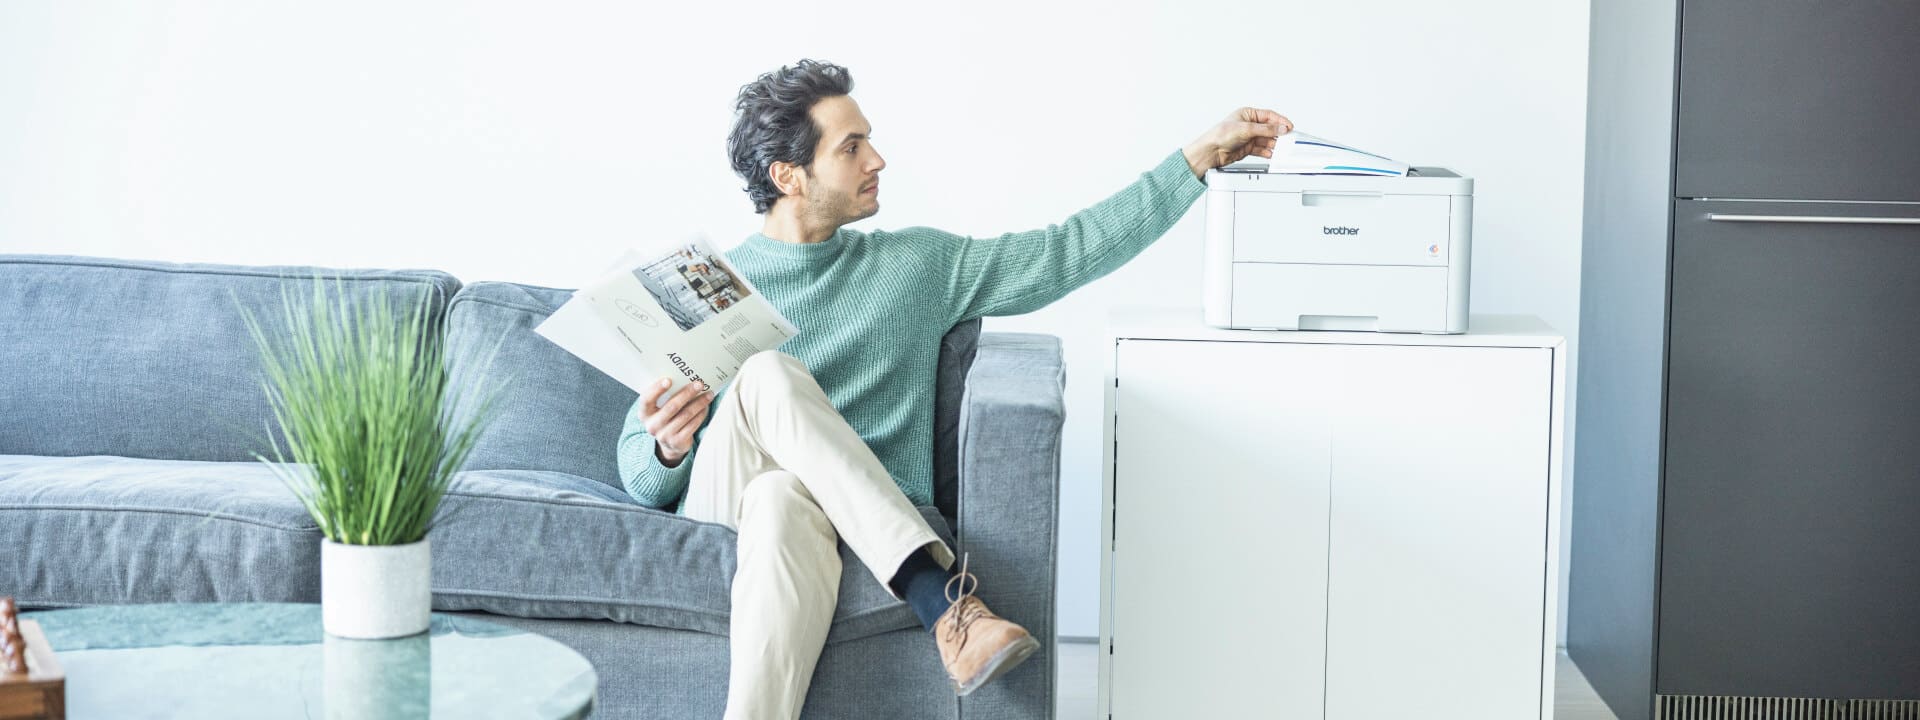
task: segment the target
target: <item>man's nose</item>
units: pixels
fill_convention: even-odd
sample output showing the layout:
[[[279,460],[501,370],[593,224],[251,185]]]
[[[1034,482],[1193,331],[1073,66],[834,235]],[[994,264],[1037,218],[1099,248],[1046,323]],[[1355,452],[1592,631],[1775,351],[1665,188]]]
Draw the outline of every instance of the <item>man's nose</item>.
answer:
[[[886,163],[883,157],[876,151],[873,156],[874,160],[869,173],[878,173],[886,167]]]

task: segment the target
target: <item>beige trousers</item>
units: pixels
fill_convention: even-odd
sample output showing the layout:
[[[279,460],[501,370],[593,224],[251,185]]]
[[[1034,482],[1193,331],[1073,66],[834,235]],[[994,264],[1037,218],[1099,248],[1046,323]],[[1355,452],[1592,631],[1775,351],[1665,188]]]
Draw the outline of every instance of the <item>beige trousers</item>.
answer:
[[[835,540],[843,539],[883,587],[911,552],[927,546],[939,564],[950,567],[954,556],[902,492],[874,454],[830,402],[801,360],[770,350],[750,357],[735,376],[730,389],[711,409],[712,418],[695,455],[684,511],[692,519],[729,525],[738,531],[737,565],[731,592],[729,693],[725,717],[730,720],[797,719],[834,613],[842,567]]]

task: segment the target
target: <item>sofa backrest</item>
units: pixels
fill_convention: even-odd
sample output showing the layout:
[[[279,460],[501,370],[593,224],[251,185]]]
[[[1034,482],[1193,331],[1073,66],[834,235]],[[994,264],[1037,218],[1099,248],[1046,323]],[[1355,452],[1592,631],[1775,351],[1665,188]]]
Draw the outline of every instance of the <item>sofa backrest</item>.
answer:
[[[48,255],[0,255],[0,454],[68,456],[99,455],[206,461],[245,461],[268,449],[272,416],[262,389],[259,354],[239,308],[249,308],[271,333],[287,288],[304,298],[316,273],[343,278],[343,290],[357,298],[386,294],[398,302],[427,291],[436,319],[460,285],[451,274],[426,270],[339,270],[304,267],[253,267],[152,262]]]
[[[573,291],[501,282],[477,282],[463,288],[450,304],[447,317],[448,347],[458,378],[476,378],[458,367],[474,367],[498,343],[499,349],[481,383],[497,383],[496,418],[471,452],[467,470],[549,470],[565,472],[621,488],[615,449],[628,411],[636,400],[636,393],[533,332],[534,328],[569,299]],[[956,452],[960,400],[979,332],[979,320],[959,325],[943,340],[936,400],[936,494],[947,501],[956,482]],[[942,507],[951,516],[950,501]]]
[[[461,383],[479,383],[495,395],[496,415],[469,455],[465,470],[547,470],[563,472],[620,487],[615,451],[625,413],[637,394],[532,331],[573,294],[571,290],[490,281],[468,284],[452,299],[446,320],[450,362]],[[474,371],[496,345],[498,349],[484,376]]]

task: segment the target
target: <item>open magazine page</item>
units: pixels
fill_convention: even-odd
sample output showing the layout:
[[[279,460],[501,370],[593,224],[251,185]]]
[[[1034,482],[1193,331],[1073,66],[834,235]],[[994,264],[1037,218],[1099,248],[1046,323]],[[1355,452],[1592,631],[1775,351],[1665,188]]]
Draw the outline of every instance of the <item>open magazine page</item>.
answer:
[[[798,332],[725,258],[700,239],[652,255],[627,254],[611,271],[579,291],[535,331],[639,393],[663,376],[674,380],[665,397],[694,381],[716,390],[732,379],[747,358],[758,352],[777,348]]]

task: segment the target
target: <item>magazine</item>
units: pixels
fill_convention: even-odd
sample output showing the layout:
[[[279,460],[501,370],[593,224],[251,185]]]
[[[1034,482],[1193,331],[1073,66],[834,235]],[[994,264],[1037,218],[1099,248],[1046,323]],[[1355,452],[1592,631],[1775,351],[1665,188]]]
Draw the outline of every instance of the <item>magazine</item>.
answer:
[[[799,331],[726,260],[703,239],[694,239],[657,253],[626,252],[607,273],[579,290],[534,331],[636,392],[644,392],[665,376],[673,381],[662,401],[692,382],[701,390],[717,390],[725,385],[752,354],[777,348]]]

